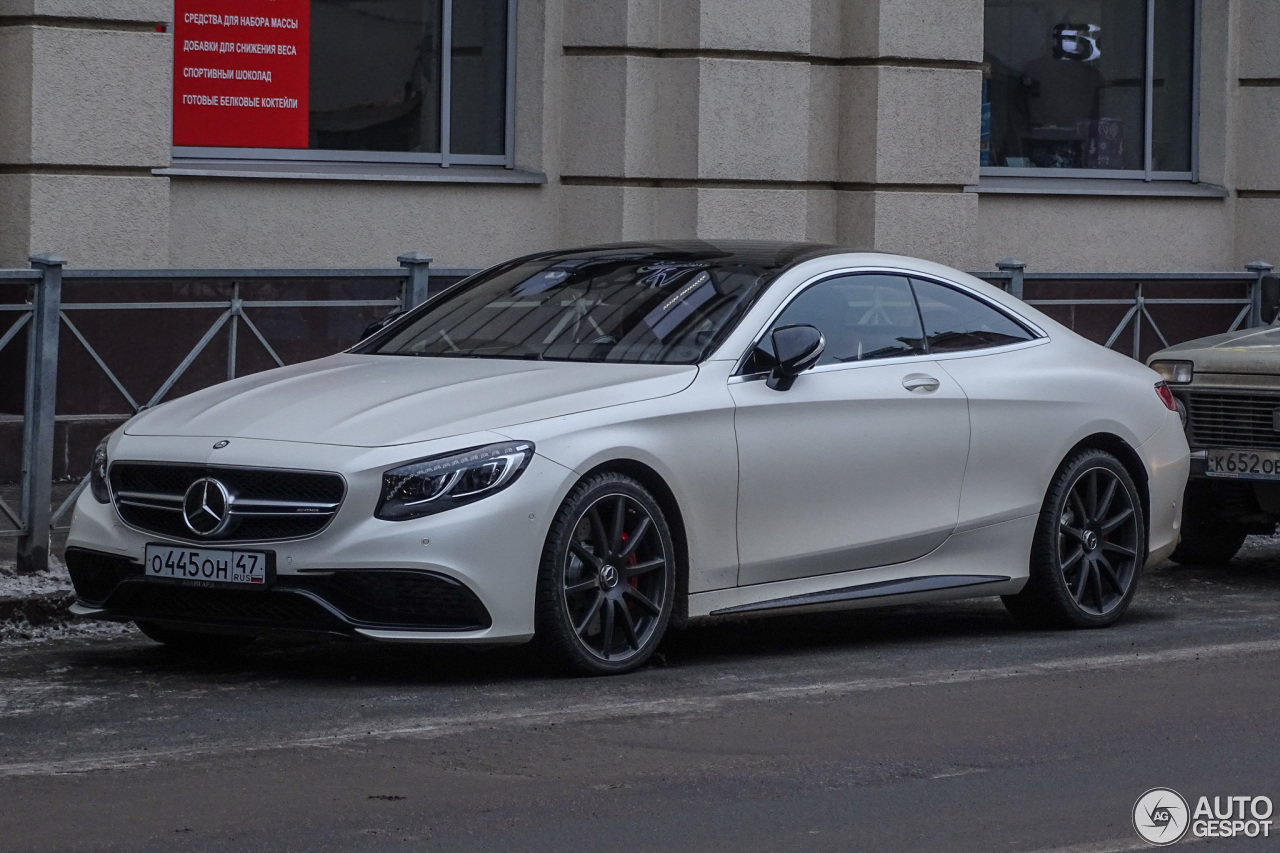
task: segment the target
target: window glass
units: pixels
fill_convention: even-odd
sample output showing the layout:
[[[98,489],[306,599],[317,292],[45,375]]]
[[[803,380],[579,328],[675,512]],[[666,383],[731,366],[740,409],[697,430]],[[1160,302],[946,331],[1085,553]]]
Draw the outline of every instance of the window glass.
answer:
[[[910,286],[906,278],[890,275],[865,274],[839,277],[815,284],[795,298],[783,311],[771,328],[801,324],[813,325],[823,333],[826,343],[818,364],[844,363],[908,355],[923,354],[923,333]],[[770,335],[766,335],[745,369],[747,373],[761,372],[771,368],[775,359]]]
[[[1145,169],[1146,0],[986,0],[982,135],[982,165],[1017,168],[1133,170]],[[1166,64],[1168,92],[1187,90],[1190,79],[1190,52],[1186,50],[1180,63],[1170,58]],[[1169,127],[1190,120],[1189,103],[1174,96],[1169,110],[1185,111],[1187,115],[1166,120]],[[1158,16],[1175,3],[1157,2]]]
[[[1009,344],[1033,339],[1032,335],[1019,324],[985,303],[951,288],[931,282],[913,279],[912,283],[923,320],[930,354],[970,350]]]
[[[441,7],[440,0],[312,0],[312,10],[309,145],[310,149],[421,152],[440,152],[440,91]]]
[[[505,146],[506,41],[507,21],[507,0],[467,0],[454,3],[452,13],[451,116],[451,152],[465,154],[502,154]]]
[[[1192,78],[1195,49],[1195,0],[1156,0],[1152,138],[1152,168],[1157,171],[1187,172],[1192,169],[1191,126],[1193,111],[1193,95]]]
[[[695,363],[706,357],[724,339],[774,274],[754,266],[719,263],[713,253],[673,252],[666,259],[638,258],[623,251],[595,256],[533,260],[502,267],[449,292],[388,339],[374,343],[367,351],[384,355],[605,362]]]

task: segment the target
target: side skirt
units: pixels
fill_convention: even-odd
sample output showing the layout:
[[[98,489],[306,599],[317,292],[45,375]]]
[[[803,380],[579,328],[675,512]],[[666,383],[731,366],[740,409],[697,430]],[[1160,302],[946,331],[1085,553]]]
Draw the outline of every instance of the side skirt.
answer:
[[[786,609],[822,610],[870,607],[1017,593],[1025,584],[1028,574],[1031,543],[1038,514],[1034,514],[954,534],[931,553],[906,563],[693,593],[688,598],[689,619],[713,618]]]
[[[1007,582],[1012,578],[1000,575],[938,575],[868,583],[829,591],[799,595],[725,608],[711,612],[710,616],[717,616],[854,601],[862,599],[894,596]]]

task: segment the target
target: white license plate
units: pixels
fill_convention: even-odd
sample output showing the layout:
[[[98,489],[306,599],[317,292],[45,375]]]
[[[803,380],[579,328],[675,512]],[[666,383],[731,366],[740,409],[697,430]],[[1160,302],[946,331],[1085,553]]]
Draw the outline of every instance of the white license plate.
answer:
[[[1244,479],[1280,479],[1280,452],[1267,451],[1217,450],[1207,450],[1206,470],[1207,476]]]
[[[270,579],[268,554],[263,552],[194,548],[152,544],[145,548],[145,574],[148,579],[167,580],[195,586],[227,586],[267,588]]]

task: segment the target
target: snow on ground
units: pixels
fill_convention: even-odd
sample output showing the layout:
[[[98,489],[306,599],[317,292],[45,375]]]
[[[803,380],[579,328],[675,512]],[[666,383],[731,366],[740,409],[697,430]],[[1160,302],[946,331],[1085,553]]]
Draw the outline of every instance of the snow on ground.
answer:
[[[127,636],[143,636],[131,623],[118,623],[89,619],[68,615],[68,622],[53,622],[33,625],[22,619],[0,622],[0,646],[79,638],[111,638]]]
[[[76,617],[67,612],[63,618],[42,619],[33,625],[21,612],[4,617],[8,610],[0,610],[0,644],[25,643],[75,637],[113,637],[135,633],[136,629],[130,624],[110,623]],[[60,595],[70,597],[72,585],[64,563],[52,557],[48,572],[18,575],[12,562],[0,561],[0,604],[16,599],[56,598]]]
[[[65,565],[55,557],[51,557],[49,570],[44,573],[18,575],[15,566],[12,562],[0,561],[0,599],[27,597],[34,595],[72,591],[72,585]]]

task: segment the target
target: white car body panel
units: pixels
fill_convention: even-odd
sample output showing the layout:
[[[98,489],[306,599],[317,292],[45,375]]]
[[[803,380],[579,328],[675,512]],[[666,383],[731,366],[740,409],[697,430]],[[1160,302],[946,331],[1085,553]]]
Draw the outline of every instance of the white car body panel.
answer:
[[[368,447],[404,445],[669,395],[687,387],[698,371],[693,365],[599,364],[508,360],[418,358],[345,354],[255,374],[207,388],[140,414],[126,425],[126,433],[137,436],[195,435],[220,438],[248,438]]]
[[[1114,353],[1114,364],[1106,365],[1103,353],[1073,352],[1068,332],[1058,340],[1038,342],[1033,345],[939,357],[939,365],[958,383],[968,397],[972,440],[957,529],[961,531],[1038,512],[1045,496],[1044,486],[1070,449],[1093,434],[1115,435],[1134,449],[1147,440],[1172,413],[1160,406],[1133,406],[1134,381],[1147,382],[1149,372],[1138,363]],[[1152,401],[1157,376],[1150,374]]]
[[[739,584],[746,585],[899,563],[918,558],[940,546],[955,529],[970,437],[966,398],[956,383],[927,358],[906,358],[819,367],[808,371],[785,394],[768,388],[762,378],[730,385],[737,411],[735,422],[740,461],[738,497]],[[939,390],[926,394],[903,387],[904,378],[922,375],[938,378]]]
[[[733,402],[727,387],[728,364],[705,364],[687,390],[677,395],[505,428],[504,433],[515,439],[534,441],[539,454],[573,470],[575,476],[565,483],[563,492],[554,496],[553,509],[577,479],[604,464],[620,459],[636,461],[656,472],[669,487],[679,508],[684,527],[699,534],[688,536],[689,564],[699,568],[689,573],[690,592],[729,587],[736,583],[738,570],[736,523],[738,453],[734,445]]]
[[[329,527],[309,538],[252,545],[276,552],[279,575],[339,569],[419,569],[454,578],[473,590],[493,618],[490,629],[466,632],[359,629],[363,636],[386,640],[449,642],[523,641],[534,633],[534,587],[551,520],[566,495],[588,472],[620,460],[652,470],[671,493],[687,543],[688,616],[696,618],[773,603],[808,609],[883,603],[871,596],[815,603],[791,599],[924,577],[956,578],[956,585],[894,595],[893,602],[1014,593],[1026,582],[1032,533],[1053,472],[1078,442],[1100,432],[1124,443],[1144,465],[1150,489],[1149,562],[1164,558],[1175,546],[1188,461],[1179,420],[1157,400],[1154,371],[1085,341],[1013,296],[949,268],[889,255],[849,253],[802,262],[781,274],[710,357],[698,366],[411,357],[344,354],[234,380],[139,414],[109,439],[109,459],[340,472],[347,484],[346,497]],[[953,283],[1021,318],[1045,337],[1009,347],[823,367],[801,374],[788,392],[735,375],[743,356],[792,297],[806,284],[847,271],[896,272]],[[525,471],[505,490],[463,506],[407,522],[375,519],[383,472],[407,462],[508,440],[533,442],[537,451]],[[125,525],[113,505],[100,503],[86,490],[77,504],[67,545],[140,560],[146,544],[163,538]],[[924,396],[901,385],[913,373],[938,378],[939,391]]]

